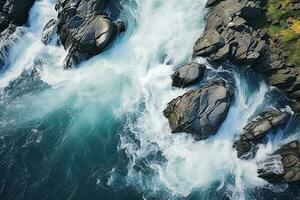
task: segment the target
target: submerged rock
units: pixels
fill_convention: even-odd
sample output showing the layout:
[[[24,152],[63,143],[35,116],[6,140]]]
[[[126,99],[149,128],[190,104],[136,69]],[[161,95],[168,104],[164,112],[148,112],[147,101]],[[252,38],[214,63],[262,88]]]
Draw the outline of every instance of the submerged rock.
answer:
[[[107,7],[109,2],[106,0],[98,0],[100,1],[93,0],[89,1],[85,0],[59,0],[56,5],[56,9],[58,12],[58,31],[61,41],[65,48],[69,50],[69,52],[65,61],[65,68],[69,68],[77,64],[81,61],[89,58],[100,53],[106,49],[118,35],[118,33],[123,32],[125,29],[123,22],[119,21],[113,21],[103,12]]]
[[[189,64],[183,65],[177,68],[173,75],[171,76],[173,81],[172,84],[173,86],[180,87],[187,87],[202,79],[204,75],[206,68],[206,66],[202,64],[195,63],[191,63]]]
[[[233,146],[237,151],[237,155],[238,157],[247,159],[253,157],[256,152],[256,144],[260,142],[260,140],[264,138],[270,131],[280,127],[286,123],[289,119],[291,115],[291,114],[288,110],[284,109],[279,110],[271,109],[269,110],[264,112],[260,114],[256,118],[251,121],[244,127],[243,131],[244,132],[240,135],[238,140],[234,142]]]
[[[184,132],[193,134],[197,140],[205,139],[212,135],[214,135],[226,117],[230,106],[231,98],[231,94],[228,89],[224,81],[215,81],[207,84],[199,89],[190,91],[179,97],[171,101],[163,112],[165,117],[169,119],[169,124],[172,130],[172,133]]]
[[[258,176],[270,182],[299,182],[300,180],[300,142],[296,140],[295,140],[283,146],[266,159],[258,164]]]
[[[35,92],[40,91],[44,89],[49,87],[49,85],[41,80],[40,74],[39,73],[36,68],[34,68],[30,70],[24,70],[17,79],[14,80],[9,82],[8,86],[5,87],[3,97],[8,98],[13,98],[21,96],[27,93],[35,91]]]

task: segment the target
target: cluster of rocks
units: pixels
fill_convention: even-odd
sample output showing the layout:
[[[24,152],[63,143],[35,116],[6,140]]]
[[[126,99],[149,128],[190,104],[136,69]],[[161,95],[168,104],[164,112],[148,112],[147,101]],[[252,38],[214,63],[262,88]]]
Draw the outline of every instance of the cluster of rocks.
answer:
[[[125,30],[123,22],[110,19],[105,12],[110,2],[107,0],[58,0],[58,1],[55,7],[58,13],[58,20],[50,20],[45,27],[42,41],[47,44],[54,39],[50,39],[55,35],[55,31],[59,35],[60,41],[68,52],[64,66],[66,68],[70,68],[77,65],[80,61],[88,59],[102,52],[111,45],[113,40],[117,37],[117,35]]]
[[[193,49],[193,57],[207,57],[209,62],[216,64],[221,63],[226,60],[240,67],[253,70],[264,75],[269,84],[278,88],[290,99],[290,105],[296,113],[300,112],[300,86],[299,69],[287,62],[283,52],[278,47],[278,42],[271,39],[267,34],[265,28],[258,28],[257,24],[264,19],[264,12],[260,1],[254,0],[208,0],[206,6],[211,8],[207,18],[206,28],[203,34],[196,42]],[[245,159],[251,158],[255,155],[257,148],[257,144],[264,142],[268,133],[275,130],[285,124],[292,115],[287,109],[270,109],[262,113],[244,127],[242,134],[238,136],[233,146],[237,151],[238,157]],[[300,180],[299,168],[300,170],[299,141],[293,141],[279,149],[268,159],[262,162],[258,171],[260,177],[270,181],[295,182]],[[178,124],[178,116],[183,121],[182,115],[177,116],[175,112],[171,119],[170,124]],[[200,128],[196,126],[199,132]],[[187,127],[182,130],[186,131]]]
[[[258,173],[260,177],[265,179],[271,182],[299,182],[300,180],[300,142],[298,141],[293,141],[289,143],[284,145],[272,155],[267,159],[260,163],[259,162],[259,166]]]
[[[261,142],[264,142],[265,137],[270,131],[274,131],[278,128],[283,126],[289,119],[291,115],[290,111],[286,109],[282,109],[278,110],[274,109],[270,109],[262,113],[261,113],[244,127],[243,132],[239,137],[234,143],[233,147],[237,150],[237,156],[241,158],[250,159],[248,158],[253,158],[256,151],[256,145]]]
[[[208,0],[207,5],[211,9],[207,17],[207,25],[204,33],[197,41],[194,47],[194,57],[200,56],[207,57],[210,62],[216,63],[228,60],[240,67],[250,68],[264,75],[269,84],[275,86],[287,95],[290,99],[290,105],[295,112],[300,112],[300,86],[299,69],[287,62],[283,52],[278,47],[278,41],[271,39],[266,33],[267,31],[263,28],[258,28],[257,24],[264,22],[264,12],[260,1],[248,0],[228,0],[224,1],[218,0]]]
[[[18,37],[22,32],[20,28],[19,27],[25,24],[28,18],[28,13],[34,2],[34,0],[1,0],[0,3],[0,69],[1,69],[5,66],[9,50],[13,44],[17,41]]]

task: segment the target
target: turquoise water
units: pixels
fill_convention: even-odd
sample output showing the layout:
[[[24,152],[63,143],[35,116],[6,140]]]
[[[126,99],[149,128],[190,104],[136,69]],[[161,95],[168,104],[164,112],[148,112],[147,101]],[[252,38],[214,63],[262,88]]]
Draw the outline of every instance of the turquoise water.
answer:
[[[240,161],[232,149],[232,139],[253,115],[267,107],[282,103],[280,96],[252,74],[241,72],[228,64],[216,69],[211,68],[207,79],[222,77],[231,82],[235,89],[235,100],[225,121],[217,135],[206,141],[195,142],[188,134],[171,135],[167,120],[162,116],[162,111],[170,100],[189,90],[172,88],[170,76],[177,65],[190,60],[193,44],[201,34],[205,25],[204,18],[206,13],[204,0],[142,0],[122,1],[122,10],[119,17],[126,22],[127,31],[116,41],[111,49],[102,54],[82,63],[78,69],[63,71],[62,65],[66,52],[62,47],[50,46],[45,47],[40,41],[42,28],[49,19],[55,18],[54,1],[42,0],[35,3],[30,15],[29,27],[24,28],[24,33],[10,53],[9,68],[1,75],[0,86],[4,88],[11,81],[18,77],[24,69],[29,70],[35,67],[40,74],[43,82],[47,83],[48,87],[39,87],[40,81],[24,82],[31,90],[22,92],[23,84],[18,88],[12,88],[18,95],[1,97],[0,106],[0,199],[165,199],[246,199],[261,198],[265,195],[278,196],[287,187],[283,185],[270,185],[256,176],[256,163],[275,149],[279,139],[291,140],[296,135],[284,136],[280,133],[265,146],[261,146],[256,159],[252,161]],[[205,64],[204,58],[197,61]],[[298,131],[295,127],[289,132]],[[285,194],[294,195],[293,191]]]

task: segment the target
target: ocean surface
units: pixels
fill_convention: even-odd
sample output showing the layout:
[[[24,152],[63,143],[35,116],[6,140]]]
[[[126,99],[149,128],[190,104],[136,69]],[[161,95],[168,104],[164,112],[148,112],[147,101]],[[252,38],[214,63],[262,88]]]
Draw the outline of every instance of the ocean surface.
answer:
[[[284,127],[269,136],[267,145],[260,145],[257,156],[253,160],[243,161],[237,158],[232,146],[234,136],[240,132],[250,118],[269,107],[284,106],[287,101],[274,88],[270,88],[257,74],[243,71],[227,63],[217,68],[207,64],[204,58],[196,61],[209,65],[209,70],[206,79],[194,87],[197,88],[210,79],[222,78],[230,83],[236,95],[227,117],[216,135],[204,141],[195,141],[188,133],[172,134],[167,121],[162,113],[168,102],[192,88],[180,89],[172,87],[170,76],[178,65],[189,61],[194,43],[201,34],[205,26],[206,0],[124,0],[120,2],[121,8],[119,18],[125,21],[127,29],[114,43],[109,50],[82,63],[78,69],[64,70],[62,66],[66,53],[62,46],[50,45],[44,46],[41,40],[42,31],[45,24],[57,15],[54,6],[55,0],[39,0],[33,5],[28,23],[18,41],[11,50],[7,62],[7,68],[1,72],[0,79],[1,94],[0,103],[0,200],[95,200],[176,199],[202,200],[245,199],[299,199],[299,188],[282,184],[270,184],[256,176],[257,164],[282,144],[293,139],[299,139],[298,123],[293,119]],[[42,80],[26,78],[26,71],[30,72],[34,67],[40,75]],[[24,78],[20,81],[15,82],[14,87],[6,87],[19,77]]]

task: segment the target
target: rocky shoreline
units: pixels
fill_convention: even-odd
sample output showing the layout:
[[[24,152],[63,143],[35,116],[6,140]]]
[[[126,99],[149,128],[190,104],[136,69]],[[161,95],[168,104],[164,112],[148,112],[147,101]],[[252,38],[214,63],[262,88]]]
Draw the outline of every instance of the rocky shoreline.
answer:
[[[240,68],[253,71],[262,75],[270,86],[278,88],[289,100],[289,105],[297,116],[300,111],[300,79],[299,74],[300,70],[295,66],[288,63],[286,58],[276,42],[269,37],[265,28],[259,26],[260,21],[265,20],[265,14],[262,5],[263,1],[245,0],[208,0],[206,6],[210,9],[206,18],[207,23],[203,34],[196,42],[193,49],[193,59],[200,57],[206,57],[208,62],[215,66],[220,66],[223,62],[228,61]],[[215,92],[220,89],[213,88],[210,92],[209,88],[215,83],[209,82],[197,90],[193,90],[171,101],[164,112],[165,117],[167,117],[173,133],[180,132],[184,132],[192,134],[198,140],[205,139],[216,133],[220,126],[226,118],[232,94],[227,96],[226,93],[231,93],[224,83],[224,92]],[[244,132],[236,136],[236,140],[232,147],[237,150],[237,156],[243,159],[250,159],[254,157],[257,148],[257,144],[263,143],[266,138],[267,134],[286,124],[291,117],[291,112],[285,108],[274,108],[261,113],[244,127]],[[261,162],[258,171],[259,176],[269,181],[282,182],[296,182],[300,181],[300,150],[299,141],[296,140],[283,146],[267,159]],[[201,80],[205,72],[206,67],[193,62],[192,63],[180,66],[172,76],[174,87],[188,87]]]

